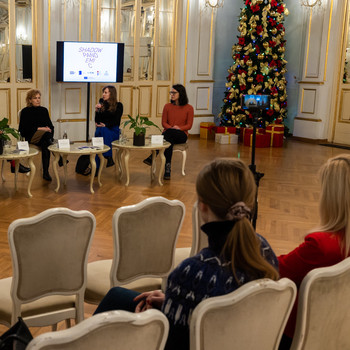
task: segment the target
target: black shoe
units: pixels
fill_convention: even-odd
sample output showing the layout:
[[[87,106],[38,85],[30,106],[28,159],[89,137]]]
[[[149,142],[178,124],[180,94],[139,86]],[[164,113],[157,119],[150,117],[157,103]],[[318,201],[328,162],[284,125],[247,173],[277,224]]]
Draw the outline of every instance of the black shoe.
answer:
[[[170,180],[171,174],[171,163],[166,163],[165,165],[164,180]]]
[[[106,166],[107,168],[115,165],[115,164],[112,157],[110,156],[105,158],[107,159],[107,164]]]
[[[43,179],[47,181],[52,181],[52,179],[48,171],[46,172],[44,172],[43,175]]]
[[[152,164],[152,155],[150,155],[150,156],[143,160],[143,164],[144,163],[149,166],[153,165]]]
[[[26,167],[21,164],[19,166],[19,173],[27,173],[31,171],[32,170],[28,167]],[[15,167],[11,165],[11,173],[15,173]]]
[[[59,167],[61,167],[65,164],[63,164],[63,159],[61,156],[58,162]],[[66,164],[70,163],[69,162],[69,160],[66,160]]]

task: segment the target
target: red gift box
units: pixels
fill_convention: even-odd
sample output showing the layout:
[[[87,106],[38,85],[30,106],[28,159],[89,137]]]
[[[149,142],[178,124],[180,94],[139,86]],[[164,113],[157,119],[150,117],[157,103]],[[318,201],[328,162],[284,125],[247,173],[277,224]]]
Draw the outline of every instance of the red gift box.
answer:
[[[266,131],[268,133],[271,135],[270,144],[271,147],[281,147],[283,146],[284,126],[280,124],[279,125],[275,124],[271,124],[267,126]]]
[[[251,135],[253,132],[253,127],[248,127],[250,128],[241,128],[240,133],[240,141],[243,142],[245,138],[245,135]],[[256,131],[257,134],[264,134],[266,133],[265,129],[261,128],[257,128]]]
[[[271,135],[269,134],[257,132],[256,135],[256,140],[255,145],[257,148],[270,147],[270,141]],[[252,133],[246,134],[248,133],[245,133],[244,138],[244,145],[246,146],[250,146],[251,148],[252,144],[253,135]]]
[[[229,127],[219,126],[215,126],[217,127],[213,127],[213,131],[216,133],[232,134],[236,134],[236,127]]]

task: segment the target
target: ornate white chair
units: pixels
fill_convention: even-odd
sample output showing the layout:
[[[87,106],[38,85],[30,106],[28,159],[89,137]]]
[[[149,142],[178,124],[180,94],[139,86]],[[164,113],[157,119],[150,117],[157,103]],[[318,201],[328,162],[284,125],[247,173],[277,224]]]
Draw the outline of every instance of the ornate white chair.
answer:
[[[186,142],[187,143],[178,144],[174,144],[173,147],[173,152],[181,152],[182,156],[182,175],[185,176],[185,166],[187,157],[188,143]]]
[[[85,297],[87,303],[98,304],[112,286],[120,286],[142,292],[161,288],[163,282],[174,267],[174,259],[177,239],[181,228],[185,213],[185,207],[183,203],[177,200],[171,200],[161,197],[151,197],[135,205],[118,208],[113,216],[113,230],[114,252],[113,259],[96,261],[88,264],[88,279]]]
[[[75,350],[94,350],[98,349],[109,350],[139,349],[148,350],[160,350],[164,349],[168,333],[169,327],[168,321],[165,315],[157,309],[151,309],[144,312],[135,314],[125,311],[112,311],[99,314],[92,317],[69,329],[41,334],[29,343],[26,350],[52,350],[56,349]]]
[[[233,292],[226,295],[205,299],[194,309],[190,323],[190,350],[229,350],[233,349],[256,350],[272,350],[277,349],[296,296],[296,286],[291,280],[284,278],[276,282],[268,279],[255,280],[245,284]]]
[[[79,323],[84,317],[84,296],[87,274],[86,269],[89,250],[96,225],[95,217],[89,211],[75,211],[65,208],[53,208],[45,211],[33,217],[15,220],[8,228],[8,236],[11,253],[13,269],[13,277],[0,280],[0,322],[8,326],[12,325],[17,321],[17,317],[21,316],[28,326],[42,326],[53,325],[53,329],[56,329],[56,323],[73,318]]]
[[[296,328],[291,349],[294,350],[300,349],[317,350],[342,349],[350,349],[350,339],[349,335],[350,323],[350,258],[348,258],[333,266],[315,269],[309,272],[302,281],[299,291],[297,318]]]

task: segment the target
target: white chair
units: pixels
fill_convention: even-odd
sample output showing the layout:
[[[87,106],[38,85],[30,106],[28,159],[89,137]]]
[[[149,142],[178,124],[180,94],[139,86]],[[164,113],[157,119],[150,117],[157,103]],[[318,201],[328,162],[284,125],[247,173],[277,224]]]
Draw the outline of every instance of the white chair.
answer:
[[[161,288],[168,275],[174,268],[175,247],[185,214],[185,208],[183,203],[177,200],[171,200],[161,197],[151,197],[135,205],[127,206],[117,209],[113,216],[113,230],[114,252],[113,259],[96,261],[88,264],[88,279],[85,298],[86,303],[98,304],[112,286],[120,286],[142,292]]]
[[[249,282],[233,292],[226,295],[205,299],[195,308],[190,321],[190,350],[229,350],[233,349],[256,350],[273,350],[278,348],[281,337],[296,296],[296,285],[288,279],[284,278],[276,282],[268,279],[262,279]]]
[[[186,142],[187,143],[178,144],[174,144],[173,147],[173,152],[181,152],[182,156],[182,175],[185,176],[185,166],[187,157],[188,143]]]
[[[348,258],[333,266],[315,269],[309,272],[302,281],[299,292],[298,306],[296,328],[291,349],[293,350],[302,349],[313,350],[350,349],[350,339],[349,335],[350,323],[350,258]]]
[[[192,243],[191,247],[187,247],[177,248],[175,254],[175,267],[184,260],[189,257],[196,255],[199,251],[208,246],[208,242],[207,235],[201,230],[201,226],[203,225],[198,208],[198,201],[193,205],[192,212]]]
[[[75,211],[65,208],[52,208],[30,218],[18,219],[11,223],[8,229],[8,237],[11,253],[13,269],[13,277],[0,280],[0,322],[8,326],[13,325],[17,320],[17,316],[22,316],[27,325],[38,327],[52,325],[56,330],[56,323],[73,318],[79,323],[84,317],[84,295],[86,283],[86,269],[89,250],[96,225],[95,217],[89,211]]]
[[[157,309],[151,309],[144,312],[135,314],[125,311],[112,311],[99,314],[92,317],[69,329],[41,334],[30,342],[26,349],[29,350],[52,350],[56,349],[73,350],[94,350],[98,349],[109,350],[141,349],[146,350],[160,350],[164,349],[168,333],[169,327],[168,321],[165,315]]]

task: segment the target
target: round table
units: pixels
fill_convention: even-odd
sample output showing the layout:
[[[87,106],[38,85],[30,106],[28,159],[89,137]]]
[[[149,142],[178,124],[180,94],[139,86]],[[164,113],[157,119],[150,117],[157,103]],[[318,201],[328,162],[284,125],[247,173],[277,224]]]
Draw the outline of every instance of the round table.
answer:
[[[144,150],[148,150],[152,152],[151,180],[153,180],[155,176],[156,164],[156,151],[158,150],[161,161],[161,165],[159,171],[158,179],[159,185],[163,186],[162,178],[164,174],[165,165],[165,161],[164,150],[172,144],[164,140],[162,144],[152,144],[150,139],[146,138],[144,146],[134,146],[132,139],[113,141],[112,144],[112,148],[116,149],[117,153],[117,162],[119,169],[120,179],[122,178],[123,172],[123,168],[125,169],[126,177],[126,181],[125,186],[128,186],[130,178],[129,171],[129,161],[130,151]]]
[[[5,182],[5,179],[3,174],[4,160],[15,160],[15,191],[17,191],[17,182],[19,165],[21,159],[28,159],[30,169],[28,186],[27,191],[29,197],[33,197],[30,191],[33,180],[35,174],[36,168],[33,162],[32,158],[38,154],[39,152],[37,149],[29,147],[29,151],[21,151],[17,150],[15,146],[13,146],[8,149],[4,148],[4,152],[0,155],[0,159],[2,163],[1,173],[2,181]]]
[[[64,170],[64,185],[66,185],[67,173],[67,159],[68,155],[74,154],[79,155],[90,155],[90,160],[91,166],[90,191],[93,195],[94,192],[93,187],[93,183],[96,171],[96,165],[95,156],[98,155],[100,159],[100,165],[97,179],[100,187],[103,185],[100,180],[105,161],[105,159],[102,154],[110,150],[109,146],[105,145],[101,148],[95,147],[88,143],[75,143],[70,145],[70,148],[58,148],[58,145],[56,144],[49,146],[48,149],[54,154],[55,158],[53,162],[53,168],[57,183],[57,186],[54,192],[58,192],[60,186],[60,182],[58,172],[58,162],[61,155],[63,160]]]

